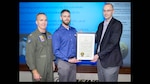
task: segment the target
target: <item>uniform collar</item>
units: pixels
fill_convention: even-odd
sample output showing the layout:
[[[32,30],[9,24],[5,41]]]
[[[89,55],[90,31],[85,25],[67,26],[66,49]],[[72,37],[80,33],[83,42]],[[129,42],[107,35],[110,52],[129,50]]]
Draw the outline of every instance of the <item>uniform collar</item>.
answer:
[[[37,34],[44,34],[40,32],[38,28],[36,30]],[[47,34],[47,30],[45,33]]]

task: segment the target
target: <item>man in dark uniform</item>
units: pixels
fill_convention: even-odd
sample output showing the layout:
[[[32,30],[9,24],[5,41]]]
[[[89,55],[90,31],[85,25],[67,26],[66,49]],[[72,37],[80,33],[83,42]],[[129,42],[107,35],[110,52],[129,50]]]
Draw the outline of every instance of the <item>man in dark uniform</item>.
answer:
[[[52,41],[51,32],[50,34],[47,30],[46,32],[47,22],[47,18],[45,14],[46,13],[38,13],[36,17],[36,19],[37,29],[28,36],[26,47],[26,62],[28,66],[32,73],[33,81],[34,82],[38,82],[36,81],[43,82],[53,82],[54,80],[54,75],[53,71],[55,70],[54,60],[54,56],[52,52]]]

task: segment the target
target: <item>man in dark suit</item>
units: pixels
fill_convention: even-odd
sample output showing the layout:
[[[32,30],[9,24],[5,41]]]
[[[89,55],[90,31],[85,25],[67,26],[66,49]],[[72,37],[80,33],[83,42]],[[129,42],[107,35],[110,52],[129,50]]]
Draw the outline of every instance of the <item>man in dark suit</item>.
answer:
[[[121,55],[120,44],[119,46],[121,36],[122,34],[122,29],[123,27],[121,22],[113,17],[114,9],[112,4],[108,3],[107,2],[104,6],[103,12],[105,20],[99,24],[98,29],[96,32],[96,36],[95,41],[97,45],[96,51],[97,51],[95,55],[93,60],[90,61],[92,62],[96,62],[97,60],[97,64],[98,78],[100,82],[117,82],[118,80],[118,76],[120,67],[123,63],[123,59]]]

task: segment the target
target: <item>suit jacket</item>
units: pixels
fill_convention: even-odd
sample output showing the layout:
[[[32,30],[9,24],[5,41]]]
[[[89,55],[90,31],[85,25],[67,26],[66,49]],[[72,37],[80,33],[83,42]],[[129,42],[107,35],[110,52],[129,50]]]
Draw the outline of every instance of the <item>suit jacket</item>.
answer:
[[[100,48],[100,52],[98,52],[99,58],[103,67],[107,67],[120,66],[123,64],[123,61],[120,48],[120,40],[122,33],[122,29],[123,27],[121,22],[114,18],[112,18],[109,23],[105,32],[104,37],[103,35],[103,40],[101,42]],[[100,23],[98,27],[98,29],[96,33],[96,36],[95,41],[97,45],[96,52],[97,50],[99,45],[99,41],[100,41],[103,28],[103,25],[104,21]]]

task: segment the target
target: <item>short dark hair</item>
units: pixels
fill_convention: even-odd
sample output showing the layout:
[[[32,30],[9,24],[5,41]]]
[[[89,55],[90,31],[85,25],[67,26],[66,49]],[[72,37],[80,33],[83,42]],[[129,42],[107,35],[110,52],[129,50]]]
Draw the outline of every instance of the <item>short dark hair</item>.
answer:
[[[104,4],[107,5],[111,5],[114,10],[113,4],[108,2]]]
[[[40,16],[42,14],[46,16],[47,15],[43,12],[39,12],[36,16],[36,21],[39,14]]]
[[[67,9],[63,9],[61,12],[61,16],[63,12],[68,12],[69,13],[71,12]]]

